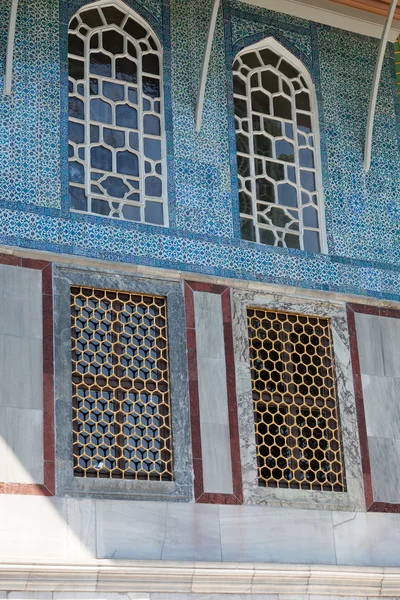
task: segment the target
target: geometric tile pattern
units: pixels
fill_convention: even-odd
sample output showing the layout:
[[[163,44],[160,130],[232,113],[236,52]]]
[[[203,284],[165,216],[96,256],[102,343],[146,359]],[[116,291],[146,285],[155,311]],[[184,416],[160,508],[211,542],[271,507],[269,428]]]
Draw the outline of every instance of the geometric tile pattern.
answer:
[[[394,53],[395,61],[396,81],[398,93],[399,95],[400,93],[400,49],[399,36],[394,43]]]
[[[66,147],[66,117],[59,92],[66,87],[66,19],[88,1],[82,0],[50,0],[19,0],[12,97],[0,97],[0,243],[87,256],[294,285],[400,299],[400,205],[399,132],[400,114],[396,95],[393,44],[388,44],[379,90],[373,139],[372,166],[367,175],[362,168],[366,115],[379,40],[355,34],[231,0],[224,0],[219,13],[207,84],[202,131],[194,132],[194,111],[211,1],[183,0],[126,0],[127,4],[147,20],[156,31],[163,49],[167,141],[169,228],[162,231],[153,226],[106,220],[88,215],[70,214],[66,196],[66,160],[60,158]],[[233,124],[232,65],[236,53],[271,35],[304,63],[315,84],[320,120],[322,178],[326,223],[328,255],[309,253],[294,249],[272,248],[240,239],[235,136]],[[3,81],[9,2],[0,3],[0,87]],[[62,25],[59,29],[59,6]]]

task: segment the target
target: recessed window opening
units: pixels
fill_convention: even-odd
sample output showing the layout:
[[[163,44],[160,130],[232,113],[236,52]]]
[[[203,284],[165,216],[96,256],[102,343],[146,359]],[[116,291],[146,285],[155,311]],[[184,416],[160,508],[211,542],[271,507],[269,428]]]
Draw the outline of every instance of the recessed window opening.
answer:
[[[71,291],[72,406],[74,476],[84,478],[107,478],[129,480],[148,480],[169,481],[173,479],[172,468],[172,436],[170,419],[168,345],[165,297],[127,292],[72,286]]]
[[[86,213],[124,220],[160,225],[167,225],[165,140],[164,134],[162,78],[162,55],[160,43],[145,21],[123,6],[122,2],[114,3],[101,2],[86,7],[77,13],[70,22],[68,39],[69,83],[69,192],[71,209],[75,212]]]
[[[258,483],[261,487],[284,488],[338,492],[345,491],[345,486],[339,416],[337,401],[332,339],[329,319],[311,316],[285,313],[262,308],[248,308],[249,346],[258,469]]]
[[[301,249],[316,252],[324,250],[323,232],[324,228],[320,178],[318,125],[314,87],[306,68],[281,45],[271,38],[244,50],[236,57],[233,67],[233,78],[239,195],[242,239],[275,246]]]

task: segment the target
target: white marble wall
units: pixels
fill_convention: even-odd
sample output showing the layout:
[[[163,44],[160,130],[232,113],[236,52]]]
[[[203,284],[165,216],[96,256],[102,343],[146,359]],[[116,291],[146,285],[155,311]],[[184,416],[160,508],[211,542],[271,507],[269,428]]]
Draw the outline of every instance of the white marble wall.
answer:
[[[400,319],[355,313],[365,412],[374,499],[377,502],[400,503]]]
[[[221,298],[219,294],[200,292],[194,292],[194,301],[199,397],[199,403],[202,455],[203,481],[204,493],[217,493],[232,494],[233,490],[227,392],[223,322]]]
[[[42,316],[41,271],[5,265],[0,265],[0,458],[0,482],[15,483],[43,483],[43,409],[42,356]]]
[[[43,560],[85,561],[83,559],[201,561],[220,563],[264,563],[367,566],[372,567],[400,567],[400,514],[351,512],[262,506],[240,506],[110,500],[81,500],[70,498],[49,498],[33,496],[0,496],[0,563],[14,560],[33,562]]]

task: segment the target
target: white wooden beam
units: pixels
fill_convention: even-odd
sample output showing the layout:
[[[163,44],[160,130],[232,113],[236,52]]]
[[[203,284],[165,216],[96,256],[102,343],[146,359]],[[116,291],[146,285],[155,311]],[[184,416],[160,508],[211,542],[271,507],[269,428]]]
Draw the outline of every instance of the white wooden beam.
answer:
[[[366,131],[364,155],[364,169],[367,173],[370,168],[371,160],[372,138],[378,91],[384,57],[389,34],[395,11],[397,4],[397,0],[391,0],[391,2],[382,35],[377,58],[371,92],[368,114]]]
[[[196,129],[199,133],[201,127],[203,110],[206,84],[207,80],[210,57],[212,44],[214,37],[216,22],[220,4],[220,0],[213,0],[213,2],[210,20],[202,66],[198,96],[197,102],[195,119],[196,123]]]
[[[14,46],[16,23],[18,4],[18,0],[11,0],[11,9],[9,22],[8,37],[6,60],[5,72],[4,85],[4,95],[11,95],[12,83],[13,59],[14,51]]]

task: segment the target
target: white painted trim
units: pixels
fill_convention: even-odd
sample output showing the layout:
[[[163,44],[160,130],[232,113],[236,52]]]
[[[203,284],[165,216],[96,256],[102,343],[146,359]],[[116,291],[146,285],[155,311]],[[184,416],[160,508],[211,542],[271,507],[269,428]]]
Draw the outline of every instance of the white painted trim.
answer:
[[[220,4],[220,0],[213,0],[213,2],[206,43],[201,73],[195,117],[196,125],[196,131],[199,132],[201,127],[205,94],[211,50],[214,37],[217,17]]]
[[[116,593],[121,592],[215,593],[254,594],[314,594],[323,595],[391,597],[400,595],[400,568],[272,564],[159,561],[100,560],[91,560],[76,562],[51,561],[30,563],[9,561],[0,565],[0,590],[13,591],[55,591]]]
[[[11,7],[9,24],[8,35],[7,50],[5,71],[4,84],[4,95],[11,95],[12,85],[13,58],[14,56],[14,47],[16,24],[17,13],[18,5],[18,0],[12,0]]]
[[[364,169],[367,173],[370,168],[371,158],[373,129],[377,98],[382,68],[390,29],[391,25],[397,5],[397,0],[391,0],[390,6],[383,31],[379,48],[374,74],[370,97],[366,131],[364,154]]]
[[[281,13],[286,14],[335,27],[363,35],[380,38],[385,20],[384,17],[364,11],[333,3],[328,0],[278,0],[241,0],[244,4],[248,4],[258,6]],[[389,37],[389,41],[394,41],[400,32],[400,22],[396,21],[391,29]]]

